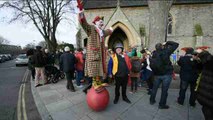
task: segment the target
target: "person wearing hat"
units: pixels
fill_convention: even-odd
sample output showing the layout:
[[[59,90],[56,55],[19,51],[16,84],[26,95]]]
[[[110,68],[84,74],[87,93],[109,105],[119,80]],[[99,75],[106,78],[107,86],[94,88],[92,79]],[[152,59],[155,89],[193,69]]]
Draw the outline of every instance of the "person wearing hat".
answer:
[[[115,93],[114,104],[117,104],[119,99],[120,93],[120,86],[122,89],[122,97],[125,102],[130,103],[132,102],[127,98],[126,91],[128,80],[128,76],[130,72],[131,68],[131,63],[129,58],[127,54],[124,54],[123,49],[124,49],[122,44],[120,43],[118,43],[114,48],[115,53],[112,55],[109,61],[108,66],[109,77],[112,78],[112,74],[115,78]]]
[[[100,82],[101,77],[106,76],[107,73],[106,68],[106,52],[104,38],[111,34],[113,30],[112,28],[104,30],[104,28],[103,30],[104,24],[103,17],[97,16],[94,19],[92,23],[94,24],[88,24],[86,20],[86,18],[83,11],[83,6],[80,0],[77,1],[79,10],[80,11],[78,15],[80,24],[86,33],[88,37],[88,41],[86,50],[87,50],[85,65],[85,76],[92,77],[93,79],[93,86],[95,90],[99,91],[99,89],[102,89],[103,85],[101,81]]]
[[[64,49],[65,53],[63,53],[60,57],[59,66],[60,64],[60,69],[64,72],[65,72],[66,77],[67,81],[67,86],[65,87],[71,91],[71,92],[75,92],[75,89],[73,85],[72,81],[74,78],[74,73],[76,60],[75,56],[71,53],[70,54],[70,49],[67,45]]]
[[[181,105],[183,105],[184,104],[185,94],[188,87],[190,84],[190,93],[191,91],[189,102],[190,106],[194,107],[196,105],[195,100],[196,102],[195,91],[196,81],[198,77],[198,72],[197,68],[198,62],[197,60],[193,58],[194,49],[190,47],[189,48],[185,50],[185,55],[180,58],[177,63],[180,67],[180,80],[181,78],[180,87],[179,96],[177,100],[177,103]]]
[[[35,87],[41,86],[42,84],[40,84],[40,75],[42,80],[43,80],[43,84],[47,84],[46,83],[47,81],[46,82],[45,72],[45,68],[44,68],[46,64],[46,59],[44,54],[41,49],[43,48],[40,46],[36,46],[36,50],[33,57],[32,61],[33,65],[35,68]]]

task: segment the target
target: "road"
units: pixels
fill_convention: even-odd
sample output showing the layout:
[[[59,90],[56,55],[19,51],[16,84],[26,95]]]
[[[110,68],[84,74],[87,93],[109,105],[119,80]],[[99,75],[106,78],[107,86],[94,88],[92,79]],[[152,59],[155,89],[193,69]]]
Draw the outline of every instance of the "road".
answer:
[[[11,60],[3,63],[0,63],[0,120],[33,120],[33,119],[37,120],[41,119],[37,111],[32,95],[30,85],[30,74],[26,66],[16,67],[15,64],[15,60]]]

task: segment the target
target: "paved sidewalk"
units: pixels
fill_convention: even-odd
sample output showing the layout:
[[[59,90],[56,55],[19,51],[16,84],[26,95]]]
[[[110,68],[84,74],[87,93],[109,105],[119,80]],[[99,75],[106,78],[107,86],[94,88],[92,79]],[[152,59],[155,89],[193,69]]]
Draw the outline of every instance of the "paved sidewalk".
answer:
[[[130,94],[128,89],[127,95],[133,104],[129,104],[123,101],[121,96],[117,105],[113,104],[114,94],[114,85],[107,88],[110,94],[110,101],[107,109],[101,112],[96,112],[88,108],[86,101],[86,95],[82,91],[82,90],[75,87],[77,91],[73,92],[68,91],[65,86],[66,84],[66,80],[61,80],[55,84],[50,84],[36,88],[32,86],[32,90],[36,104],[41,115],[44,120],[52,119],[55,120],[204,120],[200,105],[198,105],[194,108],[188,105],[189,93],[186,94],[185,106],[181,106],[176,103],[176,99],[178,95],[179,89],[169,89],[169,93],[168,97],[167,102],[170,107],[169,109],[165,110],[158,109],[158,105],[160,94],[160,89],[158,92],[156,99],[157,102],[153,105],[149,105],[149,96],[144,88],[139,88],[138,92],[134,94]],[[173,81],[176,82],[178,81]]]

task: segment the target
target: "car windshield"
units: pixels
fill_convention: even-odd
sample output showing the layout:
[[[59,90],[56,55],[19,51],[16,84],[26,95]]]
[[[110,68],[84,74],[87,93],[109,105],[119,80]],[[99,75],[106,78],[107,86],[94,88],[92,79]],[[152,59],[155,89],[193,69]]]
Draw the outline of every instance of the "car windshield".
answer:
[[[28,58],[27,57],[24,53],[23,55],[20,55],[16,58],[24,59]]]

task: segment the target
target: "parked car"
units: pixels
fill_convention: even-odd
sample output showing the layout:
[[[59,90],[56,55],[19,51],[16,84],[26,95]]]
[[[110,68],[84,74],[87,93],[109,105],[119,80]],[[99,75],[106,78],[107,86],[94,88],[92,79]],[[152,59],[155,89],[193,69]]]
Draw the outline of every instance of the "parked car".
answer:
[[[4,62],[3,61],[3,59],[0,55],[0,63]]]
[[[8,60],[12,60],[12,58],[11,54],[4,54],[4,55],[7,59]]]
[[[6,55],[5,57],[3,54],[0,54],[1,62],[3,62],[7,61]]]
[[[21,54],[19,55],[18,55],[15,62],[16,64],[16,66],[23,65],[27,65],[28,63],[28,56],[27,58],[26,54]]]

